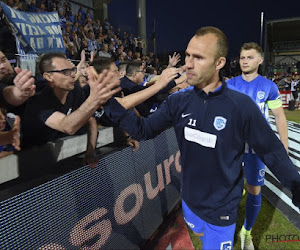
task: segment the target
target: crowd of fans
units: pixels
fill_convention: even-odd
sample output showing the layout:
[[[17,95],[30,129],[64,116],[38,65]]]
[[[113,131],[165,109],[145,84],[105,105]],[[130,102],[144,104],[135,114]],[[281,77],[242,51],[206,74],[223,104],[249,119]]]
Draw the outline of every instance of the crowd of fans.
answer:
[[[108,19],[102,20],[94,18],[91,9],[80,6],[77,13],[73,13],[71,3],[67,0],[63,2],[62,0],[33,0],[29,1],[15,0],[5,1],[4,2],[17,10],[34,12],[57,11],[59,15],[62,32],[62,35],[66,51],[67,58],[74,60],[80,60],[80,54],[82,50],[86,51],[88,56],[90,52],[93,52],[95,56],[108,57],[112,58],[118,63],[123,61],[142,60],[146,62],[148,66],[150,65],[160,70],[160,64],[159,59],[154,57],[153,53],[145,54],[145,48],[146,44],[144,40],[134,36],[134,34],[123,31],[119,28],[114,28],[110,23]]]
[[[40,56],[38,64],[39,74],[35,79],[30,71],[17,68],[13,69],[5,54],[6,51],[0,51],[0,102],[1,106],[0,115],[0,128],[7,131],[0,134],[0,145],[12,144],[15,149],[26,148],[46,143],[68,135],[88,133],[89,140],[86,158],[90,166],[94,166],[97,160],[92,156],[96,141],[98,125],[114,126],[116,135],[115,140],[123,144],[131,145],[136,151],[138,147],[138,142],[130,138],[128,134],[110,121],[103,111],[102,106],[113,94],[126,109],[130,109],[137,115],[146,117],[155,111],[162,101],[169,95],[189,87],[186,81],[185,66],[180,65],[181,56],[176,52],[169,56],[168,64],[162,65],[159,60],[152,52],[144,53],[145,43],[133,35],[112,26],[107,19],[103,21],[94,18],[89,8],[79,7],[78,13],[72,13],[72,7],[69,1],[53,0],[29,1],[9,0],[4,2],[17,10],[37,12],[52,11],[58,11],[61,24],[63,38],[66,50],[65,55],[57,53]],[[298,96],[297,88],[300,87],[299,74],[295,71],[293,75],[291,74],[282,79],[275,74],[270,75],[280,88],[291,89],[296,100]],[[223,76],[235,76],[240,74],[239,59],[236,58],[228,62],[223,72]],[[15,120],[9,127],[6,121],[6,115],[9,111],[17,115]],[[116,87],[120,81],[122,91]],[[19,137],[20,127],[22,136],[21,142]]]

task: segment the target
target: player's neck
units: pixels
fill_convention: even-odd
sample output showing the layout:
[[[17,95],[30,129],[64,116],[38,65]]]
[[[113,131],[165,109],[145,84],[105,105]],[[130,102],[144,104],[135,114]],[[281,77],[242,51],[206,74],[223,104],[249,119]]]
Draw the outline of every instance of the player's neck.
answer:
[[[207,94],[210,92],[213,92],[215,90],[220,86],[221,86],[222,82],[222,80],[221,82],[218,78],[218,80],[208,85],[201,89]]]
[[[242,76],[242,77],[245,81],[249,82],[253,80],[259,75],[258,72],[244,73],[243,71]]]

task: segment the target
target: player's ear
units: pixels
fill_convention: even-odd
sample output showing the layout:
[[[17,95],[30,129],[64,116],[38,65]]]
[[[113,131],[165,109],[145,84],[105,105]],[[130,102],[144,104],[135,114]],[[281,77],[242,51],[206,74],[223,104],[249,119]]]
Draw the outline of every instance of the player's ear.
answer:
[[[263,63],[264,59],[265,58],[261,57],[259,62],[259,66],[260,65]]]
[[[216,64],[215,65],[216,69],[220,70],[221,69],[225,66],[226,62],[226,58],[225,57],[221,57],[216,60]]]

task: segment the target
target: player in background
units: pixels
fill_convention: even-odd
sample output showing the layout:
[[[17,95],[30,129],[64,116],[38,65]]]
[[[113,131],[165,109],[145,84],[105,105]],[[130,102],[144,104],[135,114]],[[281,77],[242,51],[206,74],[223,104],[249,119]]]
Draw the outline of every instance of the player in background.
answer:
[[[269,113],[269,109],[271,109],[274,116],[278,133],[279,133],[280,139],[288,153],[288,134],[286,118],[283,109],[277,85],[273,82],[262,76],[258,72],[259,67],[263,61],[263,52],[259,45],[253,42],[243,44],[240,51],[240,61],[239,61],[242,74],[226,81],[228,84],[233,86],[241,91],[251,97],[261,111],[267,120],[268,119]],[[261,206],[261,188],[264,184],[265,169],[265,165],[258,157],[253,150],[246,145],[244,160],[244,168],[247,184],[247,188],[248,194],[246,204],[246,211],[244,224],[240,232],[241,242],[241,249],[255,249],[252,241],[251,230],[255,222]]]

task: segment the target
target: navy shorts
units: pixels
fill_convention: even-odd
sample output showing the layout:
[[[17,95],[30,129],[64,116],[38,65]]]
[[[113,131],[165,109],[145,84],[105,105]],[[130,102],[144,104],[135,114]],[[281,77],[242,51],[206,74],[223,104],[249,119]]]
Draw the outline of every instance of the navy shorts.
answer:
[[[202,244],[202,249],[212,249],[229,250],[233,249],[234,233],[235,233],[236,223],[229,226],[218,226],[207,223],[191,211],[187,205],[182,199],[182,208],[184,219],[187,224],[190,228],[190,229],[196,233],[203,233],[203,237],[200,237]]]

